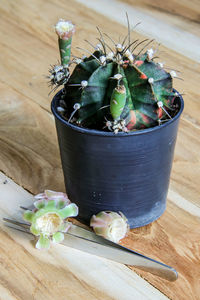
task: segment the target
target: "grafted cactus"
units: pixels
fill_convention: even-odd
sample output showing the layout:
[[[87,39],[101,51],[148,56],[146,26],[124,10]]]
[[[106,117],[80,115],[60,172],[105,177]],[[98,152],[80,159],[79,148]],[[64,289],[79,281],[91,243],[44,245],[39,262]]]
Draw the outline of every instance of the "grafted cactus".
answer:
[[[100,32],[100,40],[101,44],[96,47],[94,52],[82,59],[75,59],[68,64],[74,62],[77,64],[71,75],[67,77],[64,83],[64,93],[62,99],[63,106],[65,110],[63,116],[71,122],[83,127],[93,128],[103,130],[107,129],[118,133],[118,131],[129,131],[151,127],[158,125],[166,121],[175,115],[177,111],[174,100],[177,96],[172,87],[172,78],[177,75],[173,70],[169,73],[164,70],[162,64],[154,62],[154,50],[152,49],[135,53],[137,47],[147,40],[140,42],[136,41],[130,42],[130,28],[127,36],[122,44],[117,44],[111,39],[114,45],[113,49],[105,42],[102,34]],[[144,45],[149,46],[151,41]],[[129,44],[125,45],[127,39]],[[63,61],[61,55],[61,62]]]

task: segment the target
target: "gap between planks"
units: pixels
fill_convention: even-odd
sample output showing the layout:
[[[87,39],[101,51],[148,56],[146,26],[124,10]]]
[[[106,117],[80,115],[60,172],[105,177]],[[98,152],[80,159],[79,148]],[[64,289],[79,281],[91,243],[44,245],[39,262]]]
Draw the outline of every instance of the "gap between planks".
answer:
[[[93,284],[93,287],[103,292],[112,299],[121,300],[130,300],[134,299],[147,300],[167,300],[168,298],[146,281],[127,267],[121,264],[109,261],[90,254],[66,247],[63,252],[62,245],[52,247],[55,248],[50,252],[50,256],[53,253],[59,264],[60,260],[63,265],[66,259],[66,265],[78,280],[86,281],[84,282],[89,285]],[[25,206],[29,204],[33,201],[33,196],[1,172],[0,173],[0,199],[3,210],[0,212],[1,217],[13,217],[13,214],[17,219],[16,212],[19,214],[19,205],[23,205]],[[18,241],[18,234],[10,229],[5,229],[12,237]],[[3,291],[0,283],[0,289],[4,296],[10,291]],[[24,245],[26,248],[27,237],[24,240]],[[36,253],[40,256],[41,251],[37,251]],[[85,263],[79,264],[81,259]],[[19,240],[23,242],[23,237]],[[108,277],[108,281],[104,279]],[[16,205],[16,211],[14,206],[14,205]],[[20,237],[21,233],[19,233]],[[59,277],[58,282],[59,284]]]
[[[123,25],[127,26],[125,14],[127,11],[130,21],[130,25],[133,26],[139,22],[141,22],[141,24],[133,30],[137,31],[137,32],[147,36],[153,38],[167,47],[189,58],[200,62],[200,56],[199,52],[200,46],[200,38],[196,36],[173,25],[173,26],[164,22],[157,18],[151,16],[127,4],[114,0],[86,0],[76,0],[76,1],[101,14]]]

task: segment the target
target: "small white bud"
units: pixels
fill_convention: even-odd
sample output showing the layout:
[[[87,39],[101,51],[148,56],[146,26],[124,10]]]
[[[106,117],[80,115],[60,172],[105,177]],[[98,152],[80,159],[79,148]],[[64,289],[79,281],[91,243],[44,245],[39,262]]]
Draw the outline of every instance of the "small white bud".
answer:
[[[124,56],[128,58],[131,63],[132,63],[134,59],[132,53],[128,50],[126,50],[124,54]]]
[[[82,82],[81,80],[81,85],[82,87],[86,87],[88,85],[88,81],[84,80]]]
[[[162,101],[158,101],[157,104],[159,108],[162,107],[163,107],[163,105]]]
[[[95,50],[102,50],[102,45],[101,44],[97,44],[95,48]]]
[[[116,48],[118,52],[122,52],[124,48],[123,45],[119,44],[118,45],[117,43]]]
[[[113,52],[109,52],[107,55],[107,59],[112,60],[114,56],[114,53]]]
[[[81,109],[79,108],[81,107],[80,103],[75,103],[73,107],[75,110]]]
[[[148,59],[151,60],[152,59],[154,54],[154,50],[151,48],[152,49],[148,49],[147,52]]]
[[[63,111],[64,113],[65,109],[59,106],[58,108],[57,106],[57,111],[62,113]]]
[[[120,80],[123,76],[120,74],[115,74],[114,77],[115,79]]]
[[[58,65],[54,67],[54,72],[56,73],[63,70],[63,66],[62,65]]]
[[[153,78],[149,78],[148,81],[151,85],[152,84],[154,83],[154,79]]]
[[[79,58],[75,59],[75,63],[78,64],[82,63],[82,59],[77,59]]]
[[[106,61],[106,57],[104,56],[100,56],[100,58],[99,59],[102,64],[104,64]]]
[[[114,132],[116,135],[119,131],[119,129],[115,129]]]
[[[56,81],[58,82],[63,79],[63,73],[62,72],[58,72],[55,76]]]
[[[174,96],[175,94],[175,96],[179,96],[178,92],[175,92]]]
[[[164,66],[164,64],[160,62],[158,62],[158,64],[162,69]]]
[[[177,76],[176,72],[172,70],[170,73],[170,74],[172,78],[177,77]]]
[[[107,121],[106,123],[106,127],[111,127],[112,126],[112,122],[111,121]]]

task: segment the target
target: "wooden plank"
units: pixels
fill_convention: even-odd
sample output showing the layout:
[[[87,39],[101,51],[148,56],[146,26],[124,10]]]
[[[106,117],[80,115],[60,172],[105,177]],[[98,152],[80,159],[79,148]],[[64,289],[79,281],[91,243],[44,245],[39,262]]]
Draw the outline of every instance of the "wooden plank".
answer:
[[[58,54],[55,33],[49,30],[59,17],[72,18],[73,22],[77,24],[77,31],[73,40],[73,53],[81,55],[74,46],[88,47],[83,41],[87,38],[96,44],[96,25],[100,25],[103,31],[110,33],[117,41],[119,35],[123,36],[126,32],[125,27],[114,21],[101,15],[86,7],[71,0],[63,0],[59,1],[55,0],[48,1],[2,0],[0,6],[0,12],[1,16],[0,47],[1,54],[0,61],[1,74],[5,74],[0,78],[0,97],[1,101],[0,118],[0,169],[21,185],[33,193],[37,193],[45,188],[49,188],[62,191],[64,187],[53,117],[49,114],[50,110],[50,98],[47,97],[48,91],[44,77],[50,63],[54,63]],[[160,60],[165,61],[167,65],[181,71],[185,81],[175,81],[175,86],[178,90],[186,92],[185,101],[185,109],[180,126],[171,181],[168,206],[166,213],[156,222],[150,226],[132,231],[128,239],[124,243],[164,262],[176,267],[181,275],[177,282],[170,284],[144,273],[140,274],[173,299],[198,299],[199,291],[199,262],[198,231],[199,225],[198,210],[194,213],[196,205],[200,205],[198,186],[200,175],[200,162],[199,157],[200,149],[199,140],[200,118],[199,112],[200,108],[199,98],[200,85],[199,63],[168,48],[161,46]],[[136,33],[133,35],[142,39],[143,35]],[[172,49],[177,50],[178,40]],[[163,31],[157,31],[161,38]],[[158,21],[157,28],[161,28]],[[194,40],[198,41],[198,34]],[[109,11],[107,6],[104,10]],[[194,52],[198,54],[195,47]],[[185,51],[181,50],[189,56]]]
[[[166,2],[158,0],[150,1],[152,0],[123,0],[122,2],[128,3],[130,5],[135,8],[137,8],[161,20],[163,20],[167,23],[169,23],[194,34],[200,36],[199,26],[200,20],[200,6],[198,0],[185,0],[181,1],[177,0],[170,0]]]
[[[117,299],[121,300],[136,299],[146,300],[147,299],[165,300],[167,298],[140,277],[123,265],[92,255],[61,245],[53,245],[49,251],[40,251],[34,248],[33,236],[5,227],[2,222],[2,217],[21,218],[21,213],[18,205],[27,206],[33,203],[33,196],[24,190],[7,177],[0,172],[0,220],[0,247],[1,251],[0,270],[0,299],[5,300],[13,300],[17,299],[24,300],[29,300],[33,299],[37,300],[48,299],[56,300],[77,299],[87,300],[102,299]]]
[[[195,28],[195,32],[189,32],[187,22],[174,18],[164,15],[158,12],[159,6],[155,5],[156,4],[148,6],[148,9],[145,9],[144,6],[135,4],[134,0],[131,6],[123,2],[127,2],[125,1],[110,0],[109,2],[105,0],[87,0],[87,3],[83,0],[75,0],[78,2],[83,4],[97,12],[108,17],[113,20],[118,22],[124,25],[126,25],[125,13],[128,13],[131,25],[134,25],[139,22],[142,23],[135,30],[145,35],[158,40],[164,45],[169,48],[174,49],[181,54],[183,54],[190,58],[194,59],[200,62],[200,53],[199,55],[200,41],[199,34],[196,33],[199,32],[199,28],[194,25],[189,27]],[[156,6],[157,8],[156,13],[151,8]],[[128,2],[132,2],[132,0],[127,0]],[[139,0],[135,2],[140,4]],[[188,5],[189,7],[189,0]]]

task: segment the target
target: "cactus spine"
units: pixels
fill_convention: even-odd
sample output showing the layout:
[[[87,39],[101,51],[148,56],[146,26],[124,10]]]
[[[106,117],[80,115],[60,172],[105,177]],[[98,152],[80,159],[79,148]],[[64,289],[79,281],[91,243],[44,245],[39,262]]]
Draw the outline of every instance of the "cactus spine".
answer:
[[[162,64],[154,62],[154,50],[151,48],[144,52],[144,49],[153,41],[148,41],[144,47],[136,54],[137,47],[148,40],[138,42],[138,40],[130,42],[130,28],[128,28],[128,34],[122,44],[116,44],[111,38],[107,36],[114,44],[114,49],[110,52],[111,48],[104,40],[103,36],[99,30],[101,43],[90,56],[80,60],[69,61],[71,46],[71,37],[74,30],[70,28],[70,34],[63,31],[67,26],[56,26],[56,30],[59,36],[59,43],[61,60],[62,66],[74,62],[77,64],[70,77],[66,79],[63,99],[67,108],[64,117],[80,126],[102,130],[106,124],[110,124],[107,129],[115,132],[122,131],[129,131],[146,128],[158,125],[172,117],[176,114],[177,110],[174,104],[174,100],[177,96],[172,87],[172,78],[175,77],[173,71],[169,73],[164,70]],[[79,104],[79,109],[74,110],[74,104]],[[128,44],[124,45],[126,40],[128,40]],[[67,41],[63,38],[67,36]]]

